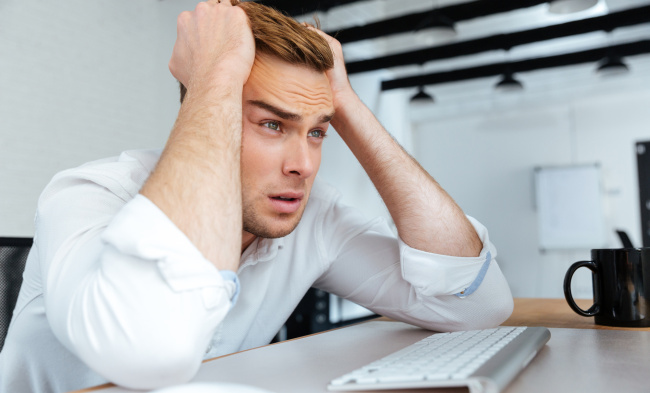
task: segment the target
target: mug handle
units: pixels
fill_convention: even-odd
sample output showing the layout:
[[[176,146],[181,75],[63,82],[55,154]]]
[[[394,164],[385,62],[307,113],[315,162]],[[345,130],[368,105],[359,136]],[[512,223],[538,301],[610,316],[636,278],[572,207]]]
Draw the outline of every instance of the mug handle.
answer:
[[[597,269],[595,263],[591,261],[580,261],[571,265],[565,276],[564,285],[564,291],[565,297],[570,307],[579,315],[588,317],[596,315],[599,311],[600,307],[597,298],[594,299],[594,304],[587,310],[583,310],[579,307],[578,307],[573,298],[571,291],[571,281],[574,273],[581,267],[586,267],[590,269],[594,275],[598,275]],[[594,280],[594,284],[599,281]],[[594,293],[598,293],[598,291],[594,291]]]

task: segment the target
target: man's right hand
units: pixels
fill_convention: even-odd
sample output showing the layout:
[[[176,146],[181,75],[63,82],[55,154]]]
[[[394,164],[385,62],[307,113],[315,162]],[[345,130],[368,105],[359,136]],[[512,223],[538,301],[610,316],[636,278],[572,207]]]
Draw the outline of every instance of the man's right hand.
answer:
[[[169,65],[172,75],[190,90],[194,84],[202,85],[205,81],[223,76],[230,80],[240,81],[242,86],[246,81],[250,72],[255,56],[255,47],[252,33],[247,16],[240,7],[232,6],[229,0],[212,0],[207,2],[202,2],[197,5],[194,11],[185,11],[179,15],[177,23],[177,38]]]

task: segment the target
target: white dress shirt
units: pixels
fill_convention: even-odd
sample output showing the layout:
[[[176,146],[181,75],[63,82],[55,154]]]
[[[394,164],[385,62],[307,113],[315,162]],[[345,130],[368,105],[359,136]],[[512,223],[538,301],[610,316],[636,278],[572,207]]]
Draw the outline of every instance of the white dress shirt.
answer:
[[[127,151],[119,157],[92,162],[56,175],[39,198],[34,244],[27,263],[23,284],[0,360],[0,392],[59,392],[86,387],[110,381],[129,388],[148,389],[188,381],[197,371],[201,360],[269,343],[311,285],[357,303],[377,313],[429,329],[441,331],[487,328],[500,324],[511,314],[513,298],[495,260],[496,251],[488,238],[487,230],[475,220],[470,219],[484,245],[479,257],[465,258],[437,255],[413,249],[394,236],[383,219],[368,220],[354,209],[343,205],[337,191],[317,179],[299,226],[282,239],[257,239],[243,252],[237,275],[218,271],[156,205],[138,193],[159,158],[161,150]]]

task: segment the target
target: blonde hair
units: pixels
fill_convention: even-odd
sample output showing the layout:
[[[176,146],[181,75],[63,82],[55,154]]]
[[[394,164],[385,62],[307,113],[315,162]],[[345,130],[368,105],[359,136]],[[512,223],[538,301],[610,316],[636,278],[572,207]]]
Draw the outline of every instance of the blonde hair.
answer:
[[[271,7],[250,1],[241,3],[240,0],[231,0],[232,5],[241,7],[248,16],[255,43],[256,53],[268,55],[295,65],[302,65],[319,72],[324,72],[334,67],[333,55],[328,43],[321,35],[290,17]],[[186,91],[185,86],[180,83],[180,99],[182,104]]]

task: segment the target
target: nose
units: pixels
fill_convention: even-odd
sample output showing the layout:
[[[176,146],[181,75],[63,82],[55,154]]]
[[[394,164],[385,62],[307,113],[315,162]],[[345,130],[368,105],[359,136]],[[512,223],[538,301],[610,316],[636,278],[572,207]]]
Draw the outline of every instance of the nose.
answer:
[[[306,138],[294,137],[291,143],[286,144],[285,159],[283,165],[283,172],[285,176],[295,176],[301,179],[309,178],[314,172],[315,165],[313,156],[307,141]]]

